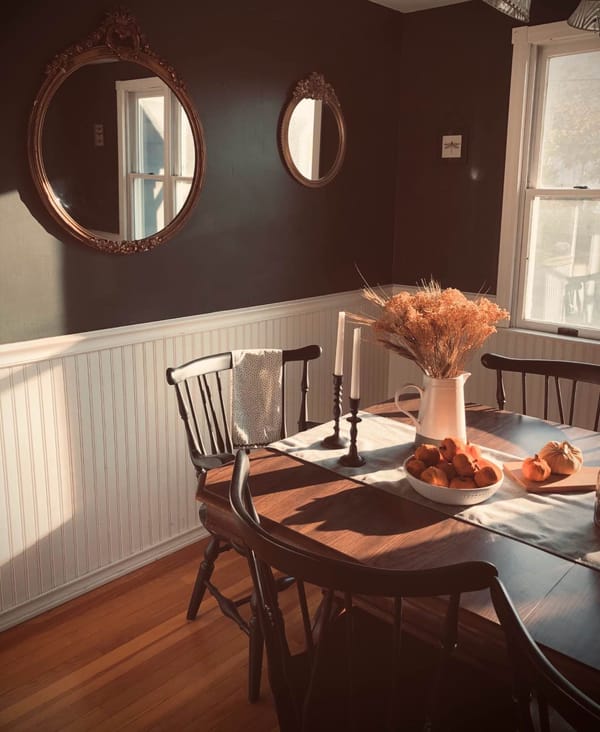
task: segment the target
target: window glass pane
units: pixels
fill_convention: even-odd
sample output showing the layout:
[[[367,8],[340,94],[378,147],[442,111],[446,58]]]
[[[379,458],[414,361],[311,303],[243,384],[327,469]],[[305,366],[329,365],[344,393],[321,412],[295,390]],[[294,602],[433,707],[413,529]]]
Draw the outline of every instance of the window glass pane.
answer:
[[[179,160],[179,170],[174,171],[180,175],[193,178],[195,165],[195,147],[190,124],[186,113],[177,100],[173,101],[179,108],[179,112],[178,116],[179,122],[179,132],[178,136],[179,144],[178,156]]]
[[[137,172],[145,174],[164,174],[164,111],[165,101],[162,96],[139,96],[137,100],[138,110],[139,140],[138,145],[138,167]]]
[[[183,206],[189,194],[191,187],[191,180],[175,180],[175,215],[177,215]]]
[[[133,191],[134,199],[133,213],[134,225],[133,238],[138,239],[153,235],[164,227],[164,185],[162,181],[156,180],[135,178]]]
[[[600,201],[586,201],[546,199],[539,198],[533,201],[529,256],[527,261],[524,318],[544,322],[595,328],[600,328]]]
[[[550,57],[548,61],[546,99],[542,123],[542,134],[540,160],[540,179],[537,187],[571,188],[575,186],[600,187],[600,51]]]

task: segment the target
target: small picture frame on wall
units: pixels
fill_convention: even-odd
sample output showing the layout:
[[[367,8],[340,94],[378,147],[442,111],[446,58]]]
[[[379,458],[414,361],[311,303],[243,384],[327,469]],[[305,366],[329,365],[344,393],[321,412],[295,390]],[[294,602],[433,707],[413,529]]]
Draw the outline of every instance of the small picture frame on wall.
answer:
[[[464,134],[460,133],[454,134],[443,134],[441,140],[441,158],[449,160],[459,160],[464,159],[465,151],[465,139]]]

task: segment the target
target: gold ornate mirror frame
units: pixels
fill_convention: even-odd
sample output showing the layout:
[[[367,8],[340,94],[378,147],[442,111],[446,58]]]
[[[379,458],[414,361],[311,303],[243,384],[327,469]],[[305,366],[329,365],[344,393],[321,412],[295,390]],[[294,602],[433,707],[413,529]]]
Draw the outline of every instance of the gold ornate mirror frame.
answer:
[[[346,133],[345,124],[338,98],[332,86],[326,82],[324,76],[316,72],[312,72],[307,78],[298,82],[289,101],[286,106],[282,120],[280,132],[280,141],[282,153],[287,167],[292,176],[303,185],[314,188],[321,187],[333,180],[338,173],[343,163],[346,147]],[[336,157],[329,171],[322,177],[315,179],[308,178],[302,174],[294,162],[290,150],[289,137],[290,123],[293,113],[297,106],[303,99],[321,100],[332,112],[337,126],[338,138],[338,145]]]
[[[134,16],[127,9],[119,8],[108,13],[101,25],[84,40],[57,54],[45,68],[45,78],[33,105],[28,128],[28,154],[29,164],[35,186],[46,208],[58,224],[69,234],[91,247],[101,251],[117,254],[127,254],[149,251],[170,238],[184,225],[197,201],[204,173],[205,155],[204,139],[200,121],[186,90],[185,84],[173,67],[155,53],[149,46]],[[42,138],[47,110],[57,90],[70,75],[85,65],[108,60],[119,60],[135,63],[149,70],[167,84],[174,93],[187,114],[193,137],[195,153],[194,173],[188,195],[181,209],[166,226],[154,234],[143,239],[131,240],[116,240],[101,238],[81,225],[69,215],[54,191],[47,174],[42,153]]]

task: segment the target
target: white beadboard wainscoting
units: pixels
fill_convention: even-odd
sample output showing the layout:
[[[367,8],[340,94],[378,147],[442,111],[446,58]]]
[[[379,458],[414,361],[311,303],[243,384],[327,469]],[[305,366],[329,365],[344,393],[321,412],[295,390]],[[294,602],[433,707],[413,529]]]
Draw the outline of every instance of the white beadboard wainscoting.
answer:
[[[173,390],[165,381],[165,369],[203,355],[239,348],[275,347],[292,348],[315,342],[323,346],[323,356],[310,365],[309,417],[322,421],[332,418],[332,375],[338,310],[359,311],[363,305],[359,291],[83,334],[0,346],[0,629],[6,628],[202,537],[194,496],[196,483]],[[362,344],[362,404],[374,403],[387,395],[389,354],[371,343]],[[345,368],[349,374],[352,326],[347,324]],[[290,375],[286,385],[296,396],[299,381]],[[290,429],[294,429],[297,409],[289,407]],[[182,596],[182,610],[189,597]]]
[[[63,337],[0,346],[0,629],[6,628],[198,539],[203,533],[198,523],[194,478],[173,391],[165,381],[165,369],[203,355],[238,348],[275,347],[291,348],[315,342],[323,346],[323,356],[311,365],[309,407],[311,419],[329,420],[332,412],[332,373],[338,310],[360,312],[365,308],[359,291]],[[599,362],[600,343],[503,330],[485,344],[485,349],[512,355],[547,357]],[[366,340],[362,350],[362,405],[385,399],[406,381],[421,381],[415,366]],[[466,399],[494,405],[495,374],[482,368],[476,356],[471,364],[472,375],[466,386]],[[586,399],[588,411],[576,415],[581,426],[590,426],[594,407]],[[345,369],[349,376],[352,325],[347,324]],[[519,411],[519,400],[509,394],[507,408]],[[293,406],[288,412],[291,431],[296,414]],[[531,401],[532,413],[541,414],[541,408]],[[297,388],[292,377],[287,385],[294,394]],[[187,606],[188,594],[182,597],[182,610]]]
[[[543,358],[600,363],[600,343],[587,340],[546,335],[513,329],[499,328],[497,333],[490,337],[479,351],[474,354],[467,367],[471,375],[465,385],[465,400],[496,407],[496,372],[483,367],[480,362],[480,355],[486,352],[493,352],[512,357],[531,358]],[[580,383],[577,389],[577,397],[574,423],[589,430],[593,427],[598,400],[598,387]],[[388,393],[392,394],[406,383],[421,384],[421,373],[415,365],[402,358],[391,355],[390,360]],[[527,398],[527,410],[529,415],[543,417],[544,377],[530,376],[528,381]],[[521,375],[508,373],[503,376],[507,398],[505,409],[517,412],[522,411],[521,396]],[[560,421],[555,401],[554,385],[550,384],[549,420]],[[570,393],[568,388],[562,392],[567,405]]]

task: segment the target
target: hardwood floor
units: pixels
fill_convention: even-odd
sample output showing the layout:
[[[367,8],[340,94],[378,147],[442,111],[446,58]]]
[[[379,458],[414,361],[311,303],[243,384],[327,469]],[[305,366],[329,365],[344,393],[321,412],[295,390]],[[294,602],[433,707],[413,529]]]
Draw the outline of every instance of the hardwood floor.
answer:
[[[14,732],[86,732],[127,730],[133,732],[214,732],[276,732],[278,728],[265,671],[263,675],[261,699],[253,705],[247,701],[248,649],[246,636],[230,621],[223,617],[213,598],[207,595],[195,622],[186,621],[187,603],[206,541],[184,549],[0,634],[0,730]],[[232,551],[220,556],[212,579],[226,594],[239,597],[249,592],[251,584],[245,560]],[[481,713],[474,726],[463,724],[461,732],[484,729],[507,732],[503,708],[496,709],[495,689],[491,685],[492,700],[481,698]],[[302,628],[294,588],[280,594],[280,604],[286,616],[293,651],[301,644]],[[313,610],[322,595],[315,587],[307,593]],[[472,688],[458,677],[453,679],[453,687]]]
[[[193,730],[232,732],[238,730],[268,732],[278,729],[264,671],[261,698],[255,705],[247,702],[248,639],[234,624],[223,617],[212,597],[206,597],[196,622],[186,621],[187,602],[204,546],[203,542],[186,548],[29,621],[0,634],[0,730],[76,732],[102,730],[184,731]],[[237,597],[251,589],[245,561],[230,551],[219,558],[214,577],[215,583]]]

